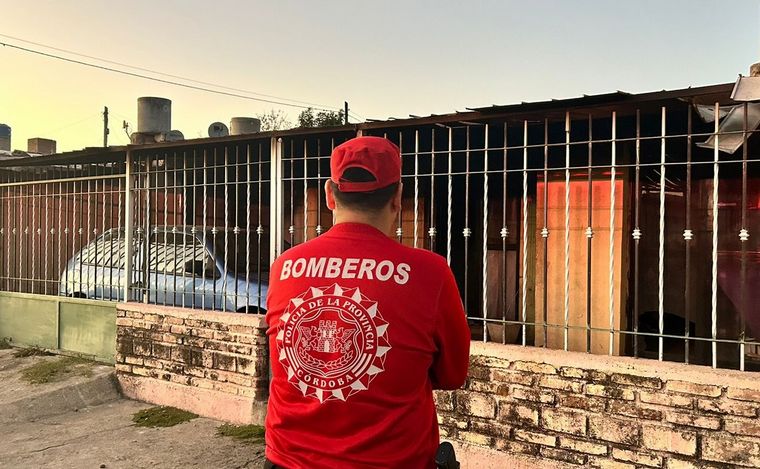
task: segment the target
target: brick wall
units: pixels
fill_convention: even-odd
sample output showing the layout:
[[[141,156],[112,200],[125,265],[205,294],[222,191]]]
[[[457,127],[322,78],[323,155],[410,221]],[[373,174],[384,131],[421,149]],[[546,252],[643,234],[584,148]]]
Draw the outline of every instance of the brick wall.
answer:
[[[117,306],[117,343],[116,366],[117,377],[128,397],[163,405],[174,405],[206,416],[243,423],[257,422],[262,424],[268,389],[268,354],[264,316],[191,310],[133,303],[122,303]]]
[[[760,375],[698,366],[493,344],[473,343],[469,380],[463,390],[436,393],[442,437],[473,445],[492,448],[503,452],[520,453],[587,467],[618,468],[659,467],[669,468],[728,467],[760,467]]]

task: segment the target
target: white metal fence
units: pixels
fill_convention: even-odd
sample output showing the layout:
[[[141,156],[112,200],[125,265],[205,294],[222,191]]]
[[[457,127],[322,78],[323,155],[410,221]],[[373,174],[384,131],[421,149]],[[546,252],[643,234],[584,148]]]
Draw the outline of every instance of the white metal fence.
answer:
[[[1,167],[0,191],[1,289],[132,301],[229,311],[257,311],[264,308],[270,262],[285,249],[323,234],[333,223],[321,189],[328,176],[331,149],[357,134],[386,136],[402,149],[404,194],[395,234],[399,242],[439,253],[449,261],[459,284],[474,339],[616,355],[629,355],[744,369],[760,368],[758,355],[760,251],[760,161],[754,136],[760,120],[760,111],[754,104],[731,106],[724,89],[685,96],[659,96],[629,102],[617,95],[608,102],[584,101],[565,106],[554,104],[359,125],[354,127],[194,141],[105,152],[98,161],[57,165]]]

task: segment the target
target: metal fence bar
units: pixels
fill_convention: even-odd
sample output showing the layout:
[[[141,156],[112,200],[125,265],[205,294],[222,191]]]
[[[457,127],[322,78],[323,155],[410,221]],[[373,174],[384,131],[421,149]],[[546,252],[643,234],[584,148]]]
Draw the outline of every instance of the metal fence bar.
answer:
[[[523,347],[527,345],[527,295],[528,273],[527,275],[528,261],[528,122],[526,119],[523,123],[523,163],[522,168],[523,178],[522,199],[523,203],[522,208],[522,248],[522,293],[521,297],[522,303],[522,323],[521,327],[522,343]]]
[[[208,245],[207,234],[207,217],[208,185],[208,152],[204,147],[203,154],[203,168],[202,172],[203,188],[203,202],[202,225],[202,249],[207,249]],[[206,286],[206,268],[203,268],[201,274],[202,290],[202,309],[206,309],[208,305],[206,297],[208,288]],[[204,263],[207,256],[203,253]],[[212,298],[212,310],[213,308],[213,303],[216,298]]]
[[[415,130],[414,141],[414,199],[413,222],[414,223],[413,230],[413,247],[418,248],[418,231],[419,209],[419,130]]]
[[[217,203],[216,199],[218,190],[217,184],[218,178],[218,149],[214,146],[213,153],[213,164],[212,168],[213,180],[212,185],[214,201],[212,207],[212,226],[211,233],[212,243],[211,247],[213,252],[216,248],[218,240],[217,241],[218,230]],[[211,310],[214,311],[217,309],[218,292],[217,283],[213,281],[215,275],[212,275],[210,279],[212,282],[212,291]],[[214,272],[216,272],[216,265],[214,265]],[[207,200],[203,202],[207,204]]]
[[[615,267],[615,236],[616,186],[617,137],[617,114],[614,110],[612,113],[612,135],[610,181],[610,223],[609,246],[609,323],[610,327],[609,344],[609,355],[614,354],[614,337],[615,329],[614,325],[615,315],[615,285],[614,281]]]
[[[167,232],[163,232],[163,252],[156,252],[156,276],[158,279],[161,256],[163,256],[163,293],[162,297],[163,301],[163,305],[167,305],[168,287],[168,257],[169,249]],[[168,225],[168,201],[169,197],[168,186],[168,153],[164,153],[162,161],[163,165],[163,170],[162,181],[164,198],[163,201],[163,226],[165,230]],[[158,241],[158,232],[156,229],[156,241]],[[157,175],[157,185],[158,183],[158,173]],[[159,285],[156,285],[157,291]],[[158,297],[155,301],[158,302]],[[158,295],[158,291],[156,293]]]
[[[717,340],[717,312],[718,280],[718,231],[719,227],[718,223],[719,197],[719,143],[720,105],[716,101],[714,112],[715,127],[714,156],[713,184],[712,203],[712,286],[711,309],[711,335],[713,339],[712,346],[712,367],[717,368]]]
[[[403,242],[403,202],[398,214],[397,220],[397,224],[396,235],[399,242]],[[399,142],[398,146],[403,154],[403,132],[399,131],[398,136]],[[402,181],[403,179],[403,158],[402,160]]]
[[[632,237],[634,242],[634,260],[633,311],[633,331],[634,329],[633,341],[634,357],[639,357],[639,344],[638,340],[640,305],[639,283],[640,269],[640,251],[641,231],[640,227],[641,191],[641,131],[640,110],[636,109],[636,121],[635,162],[634,210],[634,228],[632,233]]]
[[[197,207],[198,185],[197,181],[198,177],[198,157],[197,150],[194,148],[192,158],[192,195],[193,199],[192,222],[192,227],[190,230],[192,237],[192,257],[193,261],[197,260],[197,252],[198,248],[197,233],[196,227],[198,224],[196,219],[197,215]],[[196,299],[197,295],[195,291],[193,291],[191,297],[191,304],[192,308],[197,308]],[[196,278],[196,269],[192,268],[191,279],[193,286],[195,286]]]
[[[322,183],[321,168],[322,164],[321,160],[323,157],[321,151],[321,139],[317,139],[317,184],[316,188],[317,198],[317,219],[316,234],[317,236],[321,235],[323,228],[321,225],[322,213],[321,215],[322,197]],[[333,147],[331,146],[331,152]]]
[[[173,279],[172,305],[176,306],[180,304],[177,300],[178,287],[177,282],[178,263],[176,259],[183,259],[185,255],[184,244],[186,236],[184,230],[180,230],[183,248],[181,254],[178,254],[178,246],[176,236],[172,238],[172,254],[174,258]],[[177,219],[178,199],[182,197],[182,192],[178,192],[177,177],[178,170],[177,159],[177,154],[176,150],[172,152],[172,161],[173,165],[172,170],[172,185],[173,195],[172,199],[173,219],[172,224],[176,233]],[[181,303],[184,303],[184,295],[182,295]],[[183,158],[183,170],[185,163]],[[180,226],[184,227],[184,222]]]
[[[591,114],[588,115],[588,133],[587,156],[588,160],[587,167],[587,189],[588,193],[587,200],[587,228],[585,232],[587,240],[587,249],[586,296],[586,352],[590,354],[592,343],[591,327],[592,317],[592,249],[593,227],[593,186],[592,175],[593,153],[593,119]]]
[[[259,142],[258,147],[257,170],[258,168],[257,187],[258,192],[257,211],[258,216],[256,229],[257,237],[257,295],[257,312],[260,312],[261,307],[265,300],[262,293],[262,282],[263,278],[262,271],[262,237],[265,232],[262,224],[263,178],[263,145]],[[270,232],[275,232],[279,234],[279,231],[275,231],[274,225],[270,224]],[[282,194],[282,189],[280,184],[270,184],[273,186],[277,186]],[[282,218],[278,218],[277,225],[280,225]],[[248,213],[247,219],[250,220],[250,209]],[[275,198],[271,198],[271,203],[275,203]],[[274,255],[270,259],[270,263],[274,261]],[[276,245],[273,241],[271,244]],[[251,304],[249,299],[248,304]]]
[[[436,250],[436,220],[435,216],[436,212],[435,197],[436,192],[435,189],[435,159],[436,155],[435,144],[435,126],[431,131],[431,160],[430,183],[431,188],[430,193],[430,210],[429,215],[430,227],[428,231],[429,241],[429,250],[434,251]]]
[[[294,187],[294,183],[295,179],[294,174],[294,166],[295,153],[294,140],[291,140],[290,145],[290,188],[291,200],[293,200],[295,196]],[[293,246],[295,245],[295,220],[294,216],[295,204],[290,203],[290,224],[289,228],[290,238],[290,245]]]
[[[21,292],[24,284],[22,284],[24,277],[23,261],[26,257],[26,253],[24,250],[24,240],[25,236],[28,232],[28,230],[25,226],[24,214],[25,212],[24,207],[26,198],[26,194],[28,194],[29,186],[27,185],[22,188],[19,198],[19,204],[21,208],[19,211],[19,244],[18,267],[18,287]]]
[[[36,276],[35,268],[36,266],[36,262],[30,262],[29,259],[35,259],[36,251],[36,245],[34,237],[36,231],[35,228],[37,220],[37,202],[38,196],[35,190],[38,186],[37,184],[29,184],[31,195],[25,202],[25,206],[28,206],[31,201],[31,229],[27,226],[25,230],[27,234],[31,231],[31,240],[30,244],[31,256],[27,261],[27,268],[31,267],[30,272],[29,290],[34,292]]]
[[[483,155],[484,161],[483,186],[483,210],[482,245],[482,312],[484,320],[483,325],[483,341],[486,342],[488,338],[486,321],[488,314],[488,197],[489,187],[488,170],[489,126],[487,123],[484,128],[485,135],[484,140],[484,151]]]
[[[453,160],[452,156],[453,150],[453,128],[448,126],[448,144],[447,148],[448,152],[447,191],[447,247],[446,252],[447,264],[451,267],[452,239],[452,225],[453,203],[453,170],[452,166]]]
[[[134,205],[135,200],[134,187],[135,182],[133,174],[133,156],[132,152],[128,150],[125,157],[124,194],[124,223],[125,227],[124,236],[124,262],[123,295],[124,301],[128,301],[131,299],[130,290],[132,286],[134,265],[133,266],[134,254],[134,244],[133,240],[134,232],[134,223],[136,211]]]
[[[747,193],[748,177],[747,173],[748,147],[748,104],[745,102],[742,107],[743,120],[742,151],[741,202],[741,228],[739,234],[739,238],[741,246],[740,275],[740,324],[739,367],[740,371],[745,371],[746,339],[746,316],[748,312],[747,291],[747,242],[749,238],[747,227]]]
[[[307,146],[307,141],[308,140],[304,139],[303,148],[303,168],[304,172],[303,189],[304,194],[303,195],[304,206],[303,211],[304,216],[303,220],[304,226],[304,236],[303,240],[305,243],[308,239],[308,172],[307,155],[308,151]]]
[[[658,331],[662,335],[664,332],[664,285],[665,263],[664,249],[665,241],[665,198],[666,170],[665,166],[666,154],[666,106],[661,107],[661,141],[660,164],[660,176],[659,193],[660,197],[659,220],[658,283]],[[658,360],[663,361],[663,338],[660,336],[658,340]]]
[[[228,259],[229,233],[229,151],[228,146],[225,146],[224,151],[224,188],[223,192],[224,196],[224,238],[223,261],[223,271],[221,295],[221,309],[224,310],[225,306],[226,297],[228,290],[228,282],[227,284],[229,257]]]
[[[106,181],[102,181],[102,197],[101,201],[102,205],[101,220],[101,227],[99,231],[99,235],[104,240],[103,249],[103,265],[112,265],[112,255],[113,242],[111,238],[108,243],[109,248],[108,253],[105,242],[107,205],[106,198],[107,191],[106,186]],[[106,300],[106,292],[109,291],[109,299],[113,297],[112,290],[113,281],[112,280],[112,275],[113,269],[109,268],[109,281],[107,286],[106,283],[106,276],[101,276],[102,284],[101,298]],[[111,202],[110,207],[111,216],[113,211],[113,205]],[[106,169],[103,165],[103,173],[105,174]],[[107,193],[112,196],[112,191]],[[109,226],[111,225],[111,221],[109,221]]]
[[[284,185],[276,183],[281,180],[283,176],[283,146],[281,138],[273,137],[270,141],[270,246],[270,262],[274,261],[281,251],[281,239],[285,239],[280,230],[280,225],[284,215]],[[293,242],[293,234],[291,231],[291,246]],[[291,183],[291,197],[293,193],[293,186]],[[291,215],[291,227],[294,220]],[[261,160],[261,152],[259,157]]]
[[[508,124],[505,122],[503,126],[502,173],[502,227],[500,234],[502,241],[502,269],[503,273],[502,302],[502,320],[507,320],[507,315],[508,295],[506,279],[508,272],[507,249],[507,238],[509,234],[508,226],[507,211],[508,198],[507,179],[508,156],[507,154]],[[506,327],[502,327],[502,343],[506,343]]]
[[[246,286],[250,283],[251,236],[251,168],[252,164],[251,157],[251,148],[250,144],[246,144],[246,182],[245,186],[246,190],[246,221],[245,236],[246,246],[245,244],[246,255],[245,276]],[[258,224],[257,229],[258,237],[258,261],[257,265],[260,267],[261,251],[261,233],[258,232],[261,227],[261,208],[259,205],[258,216]],[[258,181],[259,196],[258,201],[261,202],[261,166],[260,162],[257,166],[259,176]],[[246,304],[251,305],[250,294],[250,290],[246,288]],[[260,275],[260,269],[256,273]]]
[[[548,128],[549,126],[548,119],[544,119],[544,139],[543,152],[544,156],[543,165],[543,203],[544,207],[543,214],[543,227],[541,231],[541,235],[543,239],[543,248],[544,250],[543,263],[543,347],[548,347],[548,254],[548,239],[549,235],[548,222],[548,174],[549,132]]]
[[[469,125],[465,127],[466,133],[466,144],[464,153],[465,159],[465,213],[463,234],[464,248],[464,282],[463,286],[464,304],[465,312],[469,314],[469,264],[469,239],[472,232],[470,228],[470,174],[471,165],[470,156],[470,141],[471,135]]]
[[[50,220],[49,222],[51,195],[49,194],[50,185],[45,183],[45,193],[44,198],[45,208],[45,212],[44,233],[45,231],[44,241],[45,247],[50,246],[49,239],[50,229]],[[43,293],[47,295],[48,291],[50,276],[49,278],[50,249],[44,249],[44,278],[45,280]]]
[[[565,135],[565,190],[564,225],[565,230],[564,237],[564,312],[563,320],[564,322],[563,339],[563,347],[566,352],[568,350],[569,330],[568,328],[570,312],[569,304],[570,292],[570,124],[570,114],[569,111],[565,113],[565,127],[564,131]]]
[[[181,223],[183,235],[182,240],[182,250],[184,256],[187,251],[187,235],[188,231],[187,226],[188,213],[187,206],[187,177],[189,173],[187,153],[183,150],[182,155],[182,174],[181,181],[182,185],[181,189],[182,211],[182,216]],[[181,306],[186,308],[186,299],[187,283],[184,281],[181,298]],[[194,239],[191,241],[193,246],[196,244]],[[194,275],[194,267],[191,273],[192,278]],[[195,260],[195,254],[193,253],[192,259]],[[177,167],[175,162],[175,172]],[[193,222],[192,226],[194,227],[195,223]],[[192,202],[195,202],[194,197]]]
[[[691,301],[690,275],[691,267],[691,251],[693,235],[691,221],[691,210],[692,158],[692,138],[691,136],[693,123],[692,120],[692,108],[690,105],[688,109],[687,126],[687,147],[686,152],[687,156],[686,163],[685,225],[683,236],[685,241],[685,275],[684,302],[685,318],[684,333],[685,337],[684,344],[684,359],[685,363],[689,363],[690,343],[689,339],[690,333]]]

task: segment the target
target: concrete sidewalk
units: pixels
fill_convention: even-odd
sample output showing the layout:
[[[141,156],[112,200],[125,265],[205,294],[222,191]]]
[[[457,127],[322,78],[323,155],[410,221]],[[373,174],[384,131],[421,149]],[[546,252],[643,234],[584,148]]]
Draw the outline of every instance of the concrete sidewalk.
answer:
[[[263,465],[264,444],[243,442],[215,435],[221,422],[201,417],[169,428],[142,428],[133,426],[132,415],[150,405],[120,398],[112,374],[112,366],[93,365],[88,376],[68,376],[61,380],[49,383],[33,385],[21,379],[21,371],[36,363],[61,360],[54,356],[13,357],[11,350],[0,350],[0,467],[17,468],[178,468],[190,467],[205,468],[257,468]]]
[[[205,418],[198,418],[169,428],[144,428],[133,426],[133,414],[152,405],[125,399],[120,396],[111,366],[89,364],[87,376],[73,373],[62,379],[43,384],[30,384],[22,378],[22,371],[34,364],[62,360],[60,356],[37,356],[15,358],[12,350],[0,350],[0,468],[106,468],[110,469],[155,468],[176,469],[189,467],[204,468],[261,468],[264,461],[264,443],[245,442],[217,435],[217,429],[223,422]],[[480,447],[454,443],[463,469],[509,468],[523,469],[565,468],[569,466],[554,462],[550,464],[537,459],[507,454]]]

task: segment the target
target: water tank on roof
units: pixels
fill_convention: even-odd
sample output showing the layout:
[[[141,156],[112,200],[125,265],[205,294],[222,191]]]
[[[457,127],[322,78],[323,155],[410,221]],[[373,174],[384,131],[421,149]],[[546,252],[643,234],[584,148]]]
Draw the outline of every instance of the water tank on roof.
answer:
[[[11,151],[11,127],[4,124],[0,124],[0,151]]]
[[[230,124],[230,135],[237,135],[257,133],[260,132],[261,126],[261,122],[259,119],[250,117],[232,117]]]
[[[138,100],[138,113],[137,132],[151,134],[168,133],[171,129],[171,100],[158,97],[140,97]]]
[[[225,137],[229,135],[229,130],[226,125],[220,122],[215,122],[210,125],[208,129],[208,133],[209,137]]]

